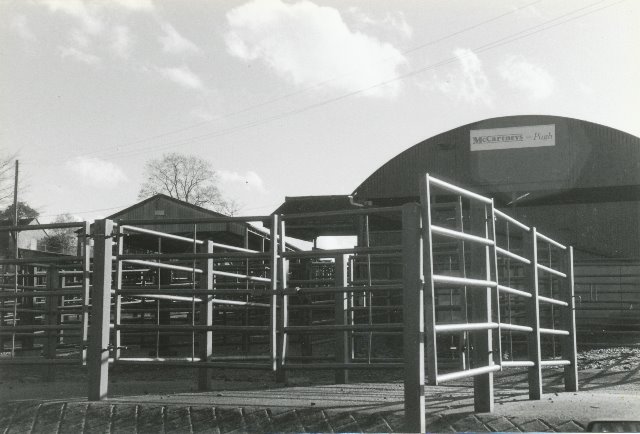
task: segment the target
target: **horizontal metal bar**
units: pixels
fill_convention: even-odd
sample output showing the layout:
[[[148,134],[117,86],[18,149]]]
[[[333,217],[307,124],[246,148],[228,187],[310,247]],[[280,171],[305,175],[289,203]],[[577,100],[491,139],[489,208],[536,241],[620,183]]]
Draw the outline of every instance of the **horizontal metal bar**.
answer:
[[[435,331],[438,333],[445,333],[465,331],[470,331],[485,330],[494,329],[498,328],[498,324],[494,322],[489,322],[485,323],[471,323],[449,324],[435,324]]]
[[[386,213],[398,213],[402,211],[402,206],[394,206],[392,207],[373,207],[369,208],[365,207],[354,209],[350,209],[333,211],[315,212],[303,213],[281,214],[280,218],[284,221],[296,219],[338,216],[351,216]]]
[[[453,380],[469,377],[486,374],[492,372],[498,371],[501,369],[500,365],[491,365],[493,366],[488,366],[476,368],[450,373],[439,375],[437,375],[437,383],[440,383]]]
[[[526,332],[532,332],[533,328],[532,327],[513,324],[505,323],[500,323],[500,328],[503,330],[513,331]]]
[[[318,257],[322,258],[327,257],[332,257],[347,254],[367,254],[383,252],[397,251],[401,251],[402,247],[401,245],[389,245],[387,246],[359,247],[340,249],[332,249],[322,250],[322,249],[307,251],[290,251],[282,253],[281,256],[285,258],[295,258]]]
[[[503,368],[509,368],[528,367],[534,367],[535,365],[536,364],[532,361],[502,361],[501,365],[502,365]]]
[[[118,365],[135,365],[166,366],[179,366],[219,368],[238,369],[267,370],[271,370],[273,366],[269,363],[248,363],[236,362],[210,361],[204,362],[197,358],[192,361],[189,359],[179,359],[181,360],[167,359],[137,358],[120,358],[116,360],[110,357],[109,362]]]
[[[203,240],[194,239],[167,233],[148,229],[146,229],[128,225],[121,225],[120,228],[127,231],[132,232],[152,235],[160,238],[173,239],[171,240],[181,241],[193,244],[194,242],[197,244],[203,244]]]
[[[82,361],[79,357],[75,359],[63,358],[59,358],[47,359],[43,358],[23,357],[15,357],[13,358],[0,358],[0,365],[63,365],[82,365]]]
[[[160,226],[182,224],[207,224],[239,222],[268,222],[271,218],[271,216],[222,216],[218,217],[188,218],[174,218],[158,220],[159,219],[123,219],[121,220],[115,219],[115,222],[121,225],[141,226],[142,225],[156,225]]]
[[[480,243],[480,244],[492,246],[494,245],[494,241],[489,239],[458,231],[435,225],[431,225],[431,232],[434,234],[445,236],[461,240]]]
[[[539,296],[538,299],[540,302],[544,302],[561,306],[568,306],[568,303],[557,299],[545,297],[543,296]]]
[[[539,331],[541,334],[560,335],[568,336],[570,334],[569,331],[556,329],[540,328]]]
[[[260,252],[256,250],[248,249],[240,247],[213,242],[212,243],[213,247],[221,248],[237,252],[251,253],[252,254],[259,253],[263,253],[265,252]],[[267,254],[270,252],[266,252]]]
[[[26,331],[33,331],[56,330],[73,330],[82,329],[82,324],[61,324],[59,325],[15,325],[17,326],[9,325],[0,325],[0,331],[7,333]]]
[[[491,204],[493,200],[480,195],[456,186],[441,180],[433,177],[427,174],[427,181],[433,185],[437,186],[441,188],[458,194],[462,196],[482,202],[487,204]]]
[[[212,274],[215,275],[230,277],[246,280],[251,281],[261,282],[265,282],[266,283],[271,282],[271,279],[269,278],[260,277],[256,276],[250,276],[242,274],[239,274],[233,273],[214,270],[213,269]]]
[[[78,228],[84,227],[85,222],[69,222],[65,223],[50,223],[46,224],[24,225],[0,226],[0,232],[11,231],[26,231],[46,229]]]
[[[203,325],[177,324],[173,325],[141,324],[123,324],[117,325],[111,324],[112,328],[116,330],[140,330],[165,331],[206,331],[210,330],[217,331],[240,332],[267,332],[271,329],[267,326],[241,326],[219,325]]]
[[[381,285],[359,286],[339,287],[335,286],[329,287],[307,288],[287,288],[278,292],[286,295],[301,295],[319,293],[330,293],[353,292],[385,291],[398,291],[403,290],[404,286],[400,284],[395,284],[393,285]]]
[[[543,367],[558,366],[562,366],[571,365],[571,362],[568,360],[542,360],[539,364]]]
[[[432,276],[434,283],[453,284],[463,286],[490,287],[496,287],[497,283],[493,281],[466,278],[435,274]]]
[[[566,246],[544,235],[539,232],[536,232],[537,237],[541,240],[546,242],[559,248],[563,250],[566,250]]]
[[[342,325],[323,325],[301,326],[289,326],[284,328],[284,331],[288,333],[304,333],[306,332],[319,334],[340,331],[384,331],[403,330],[405,326],[401,323],[389,323],[387,324],[364,324]]]
[[[538,269],[539,269],[548,273],[556,275],[560,277],[565,278],[567,277],[566,274],[554,269],[538,263],[537,265]]]
[[[201,269],[182,266],[174,265],[163,263],[147,261],[139,260],[122,260],[122,262],[135,264],[147,266],[154,268],[168,269],[171,270],[191,272],[202,273]]]
[[[313,363],[295,364],[285,363],[283,366],[284,369],[298,370],[299,369],[309,369],[320,370],[325,369],[329,370],[340,369],[398,369],[404,368],[404,363],[395,363],[381,362],[379,363]]]
[[[70,263],[83,261],[85,259],[81,256],[62,256],[58,257],[35,257],[31,258],[9,259],[0,259],[0,265],[10,265],[14,264],[16,265],[33,264],[33,265],[44,264]]]
[[[531,298],[532,294],[527,292],[502,285],[497,285],[499,291],[515,295],[521,296],[527,298]]]
[[[530,227],[529,227],[512,217],[501,211],[497,209],[494,209],[494,211],[495,215],[515,225],[528,232],[530,231]]]
[[[500,247],[496,246],[496,252],[498,253],[525,264],[530,264],[531,262],[529,259],[525,258],[507,250]]]

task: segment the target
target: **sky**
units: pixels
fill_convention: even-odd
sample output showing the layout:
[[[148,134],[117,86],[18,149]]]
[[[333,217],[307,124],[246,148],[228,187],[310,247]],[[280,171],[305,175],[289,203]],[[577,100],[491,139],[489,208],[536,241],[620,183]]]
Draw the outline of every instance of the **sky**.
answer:
[[[286,196],[349,194],[382,164],[411,146],[434,135],[471,122],[498,116],[537,114],[568,116],[602,124],[640,136],[640,0],[514,0],[510,1],[426,0],[365,1],[197,0],[0,0],[0,155],[16,155],[20,163],[20,198],[39,210],[43,222],[66,212],[84,221],[104,217],[137,202],[146,161],[172,151],[201,156],[217,171],[222,193],[240,203],[240,215],[267,215],[279,206]]]

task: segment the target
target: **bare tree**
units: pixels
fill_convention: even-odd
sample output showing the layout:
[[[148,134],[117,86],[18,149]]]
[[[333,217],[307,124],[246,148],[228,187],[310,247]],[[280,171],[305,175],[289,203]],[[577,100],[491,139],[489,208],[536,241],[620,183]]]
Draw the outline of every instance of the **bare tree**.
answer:
[[[218,178],[210,163],[202,158],[175,153],[164,154],[161,158],[148,161],[145,168],[146,180],[143,184],[138,195],[138,199],[144,199],[159,193],[167,194],[171,197],[214,210],[223,214],[232,215],[239,211],[236,201],[224,199],[218,187]]]
[[[16,156],[10,155],[12,156],[0,156],[0,205],[4,205],[8,203],[13,196],[13,187],[14,181],[13,174],[13,163]]]

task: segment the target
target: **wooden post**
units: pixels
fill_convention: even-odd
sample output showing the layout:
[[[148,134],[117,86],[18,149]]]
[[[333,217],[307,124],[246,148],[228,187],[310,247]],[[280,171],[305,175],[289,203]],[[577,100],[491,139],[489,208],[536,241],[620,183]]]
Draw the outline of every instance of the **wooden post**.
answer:
[[[91,329],[88,358],[88,400],[93,401],[98,401],[107,397],[108,391],[109,345],[110,313],[112,270],[112,234],[113,224],[110,219],[95,220],[93,233],[94,243],[94,262]]]
[[[417,205],[412,203],[403,205],[402,217],[403,221],[402,239],[403,253],[403,276],[404,290],[403,294],[404,304],[403,314],[404,330],[404,395],[405,423],[404,430],[410,432],[425,432],[426,427],[425,414],[425,382],[424,319],[422,261],[422,252],[420,226],[420,210]],[[434,375],[433,370],[429,375]]]
[[[528,368],[529,395],[529,399],[534,400],[540,400],[542,395],[541,347],[540,338],[539,289],[538,283],[537,232],[536,228],[532,227],[525,246],[525,251],[529,252],[531,264],[524,269],[527,271],[527,280],[532,296],[528,301],[527,316],[527,325],[532,327],[533,331],[528,336],[528,346],[529,360],[533,362],[535,366]]]
[[[49,295],[45,298],[46,316],[45,324],[52,327],[60,324],[60,319],[58,306],[60,301],[60,296]],[[45,359],[55,359],[59,336],[59,330],[51,329],[45,332],[46,338],[43,351]],[[60,289],[60,275],[57,266],[52,265],[48,268],[47,275],[47,291],[54,291]],[[55,367],[53,363],[45,365],[45,369],[43,373],[45,381],[55,381]]]
[[[158,332],[158,346],[157,350],[160,357],[170,356],[173,355],[171,349],[171,332]],[[167,300],[158,300],[158,325],[171,325],[171,312],[170,310],[171,302]],[[159,280],[160,288],[169,288],[172,280],[171,270],[165,269],[158,269]]]
[[[568,246],[564,262],[567,276],[563,281],[561,292],[563,300],[568,303],[568,307],[562,308],[562,329],[569,331],[569,336],[562,336],[562,358],[570,361],[571,364],[564,367],[565,391],[578,392],[578,379],[577,356],[575,310],[574,281],[573,256],[573,247]]]
[[[422,260],[421,269],[421,279],[423,274],[424,290],[421,292],[424,299],[424,312],[422,313],[426,326],[421,326],[424,333],[424,344],[426,344],[426,355],[427,383],[430,385],[437,385],[438,366],[436,333],[435,329],[436,319],[436,307],[435,286],[433,280],[433,246],[431,228],[431,200],[430,185],[428,179],[428,173],[422,180],[420,187],[421,207],[421,231],[422,249],[421,256]],[[420,227],[420,221],[417,226]]]
[[[199,333],[199,342],[198,347],[200,360],[205,363],[210,359],[213,353],[213,334],[212,330],[206,330]],[[199,285],[201,289],[211,290],[211,296],[213,296],[213,258],[209,258],[199,261],[198,267],[203,270],[200,279]],[[202,295],[202,301],[199,306],[199,325],[212,326],[213,322],[213,301],[209,299],[209,295]],[[203,391],[212,389],[212,369],[204,367],[198,369],[198,390]],[[200,246],[201,253],[213,254],[213,242],[209,240]]]
[[[494,395],[493,372],[473,377],[474,389],[474,407],[476,412],[492,412],[494,408]],[[472,333],[474,347],[472,356],[475,368],[494,365],[492,334],[492,330],[485,330]],[[489,246],[472,243],[470,247],[471,257],[471,277],[486,280],[491,280],[491,258]],[[492,318],[492,299],[491,288],[475,288],[472,293],[472,317],[474,322],[490,322]],[[472,233],[488,239],[488,218],[486,205],[471,202],[471,220],[470,224]]]
[[[346,326],[348,323],[348,301],[347,292],[335,292],[335,325]],[[349,363],[349,333],[346,331],[336,331],[335,358],[336,363]],[[335,286],[340,287],[345,287],[348,285],[347,276],[348,255],[337,255],[335,261]],[[335,371],[335,384],[344,384],[348,383],[348,369],[339,369]]]
[[[22,285],[27,286],[35,286],[36,279],[34,275],[35,271],[35,266],[31,265],[27,265],[22,267],[23,274],[28,274],[22,277]],[[34,334],[26,335],[22,338],[22,346],[23,350],[32,350],[34,345]],[[34,312],[23,312],[21,316],[21,324],[33,325],[35,320],[35,316]],[[34,297],[32,296],[22,298],[22,305],[27,309],[34,309]],[[0,324],[4,324],[1,320]]]

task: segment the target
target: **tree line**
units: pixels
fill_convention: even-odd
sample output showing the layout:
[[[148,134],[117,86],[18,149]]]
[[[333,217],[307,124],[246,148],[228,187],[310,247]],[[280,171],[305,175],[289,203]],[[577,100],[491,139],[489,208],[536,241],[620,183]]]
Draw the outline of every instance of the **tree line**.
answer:
[[[241,206],[234,200],[225,197],[219,187],[219,178],[211,163],[200,157],[178,153],[168,153],[159,158],[149,160],[145,166],[145,179],[138,193],[138,199],[142,200],[157,194],[162,194],[227,215],[235,215]],[[0,219],[3,225],[13,222],[14,216],[13,191],[14,187],[14,174],[13,169],[16,156],[0,156]],[[55,229],[46,231],[41,249],[52,252],[70,254],[75,254],[77,237],[73,229]],[[40,215],[39,211],[23,201],[18,201],[18,219],[37,219]],[[65,223],[77,220],[71,215],[66,213],[57,216],[52,223]]]

